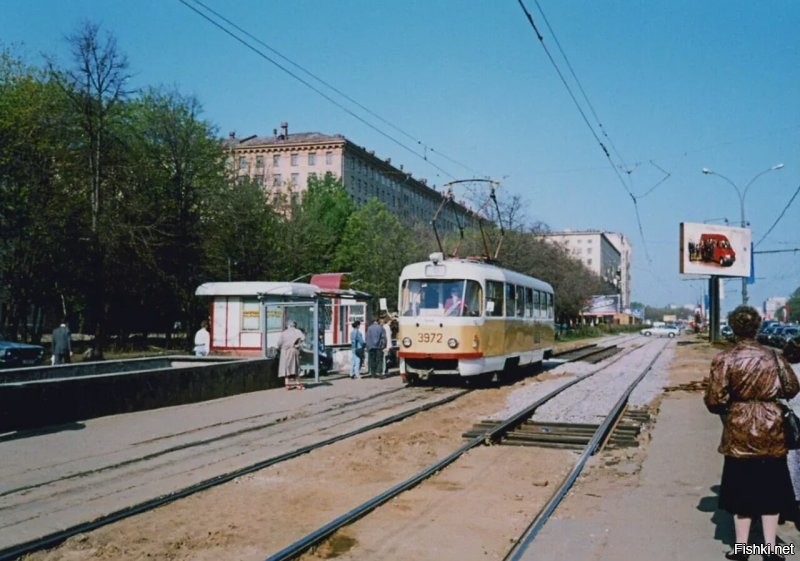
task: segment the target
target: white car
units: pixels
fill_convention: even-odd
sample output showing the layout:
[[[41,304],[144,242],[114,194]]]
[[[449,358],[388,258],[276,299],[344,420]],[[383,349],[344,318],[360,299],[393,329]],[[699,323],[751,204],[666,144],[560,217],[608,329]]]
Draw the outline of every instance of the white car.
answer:
[[[639,331],[643,336],[666,336],[670,338],[674,338],[680,334],[680,329],[675,327],[667,326],[659,326],[657,327],[647,327]]]

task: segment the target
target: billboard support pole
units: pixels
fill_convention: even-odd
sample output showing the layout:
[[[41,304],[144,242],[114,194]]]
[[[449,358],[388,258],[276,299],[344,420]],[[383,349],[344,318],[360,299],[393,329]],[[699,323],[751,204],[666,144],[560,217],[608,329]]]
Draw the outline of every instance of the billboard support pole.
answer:
[[[720,339],[720,277],[716,275],[712,275],[709,280],[709,298],[710,302],[709,319],[709,341],[716,344]]]

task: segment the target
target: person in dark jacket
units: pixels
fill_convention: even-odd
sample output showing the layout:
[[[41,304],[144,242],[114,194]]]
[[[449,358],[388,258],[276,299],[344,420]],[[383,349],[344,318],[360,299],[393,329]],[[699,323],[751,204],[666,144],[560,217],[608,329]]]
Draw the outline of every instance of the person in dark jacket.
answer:
[[[370,376],[379,377],[384,378],[382,363],[383,357],[383,352],[386,345],[386,339],[385,332],[379,320],[376,318],[368,328],[366,334],[366,346],[368,357],[368,371]]]
[[[52,337],[53,364],[57,365],[71,362],[72,351],[71,346],[71,334],[65,323],[62,323],[52,331]]]
[[[738,342],[732,349],[720,353],[713,359],[704,400],[710,412],[723,415],[724,426],[719,451],[725,456],[719,495],[719,507],[733,514],[737,547],[725,554],[726,559],[747,560],[749,556],[739,544],[747,544],[752,518],[758,515],[761,519],[764,543],[771,551],[762,557],[766,560],[781,560],[785,558],[774,551],[779,514],[791,517],[796,506],[786,458],[787,454],[782,423],[781,407],[777,400],[781,398],[789,399],[800,391],[800,384],[790,365],[781,355],[755,341],[755,335],[762,321],[758,313],[753,307],[739,306],[729,316],[728,321]]]

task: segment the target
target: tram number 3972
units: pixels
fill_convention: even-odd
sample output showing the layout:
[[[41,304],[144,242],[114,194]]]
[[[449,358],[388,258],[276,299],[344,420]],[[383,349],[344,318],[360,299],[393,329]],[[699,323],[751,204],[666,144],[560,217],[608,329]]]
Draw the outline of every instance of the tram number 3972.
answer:
[[[417,336],[417,342],[424,343],[441,343],[443,336],[441,333],[421,332]]]

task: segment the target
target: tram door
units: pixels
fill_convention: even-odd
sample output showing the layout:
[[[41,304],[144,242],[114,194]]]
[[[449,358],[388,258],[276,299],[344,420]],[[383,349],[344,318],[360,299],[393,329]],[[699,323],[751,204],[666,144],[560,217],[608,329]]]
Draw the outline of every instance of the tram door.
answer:
[[[265,342],[264,347],[268,358],[273,355],[278,346],[280,333],[288,326],[289,321],[295,321],[298,328],[305,332],[305,342],[301,352],[301,369],[302,373],[314,372],[316,381],[319,382],[319,337],[320,333],[319,324],[319,302],[315,300],[303,302],[270,302],[265,305]]]

